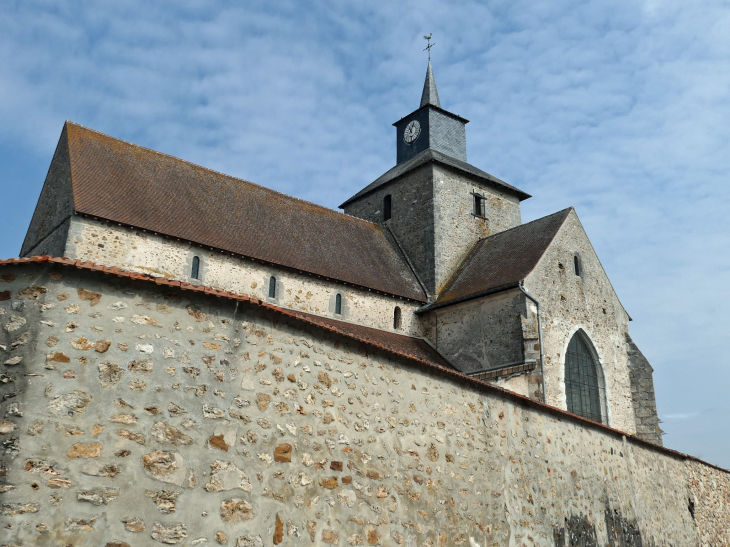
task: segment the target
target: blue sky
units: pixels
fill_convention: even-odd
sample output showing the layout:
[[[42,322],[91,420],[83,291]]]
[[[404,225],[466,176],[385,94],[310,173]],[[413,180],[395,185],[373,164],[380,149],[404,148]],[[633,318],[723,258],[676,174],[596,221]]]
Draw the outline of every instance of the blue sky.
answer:
[[[0,257],[17,256],[64,121],[68,119],[109,134],[333,208],[395,164],[395,134],[390,124],[417,107],[426,67],[423,35],[434,32],[433,65],[442,106],[472,121],[467,127],[468,161],[535,196],[522,205],[525,222],[574,205],[626,309],[632,315],[631,334],[652,364],[666,445],[730,469],[730,357],[724,345],[730,341],[730,99],[730,3],[726,1],[630,0],[544,0],[351,2],[318,0],[308,2],[132,1],[3,1],[0,5],[0,192]]]

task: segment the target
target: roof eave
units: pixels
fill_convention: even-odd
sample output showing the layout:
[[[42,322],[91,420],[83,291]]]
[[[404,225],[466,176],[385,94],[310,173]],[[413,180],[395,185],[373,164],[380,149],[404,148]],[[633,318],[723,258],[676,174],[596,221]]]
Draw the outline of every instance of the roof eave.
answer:
[[[438,106],[429,103],[421,106],[412,112],[402,117],[397,121],[392,124],[394,126],[398,125],[403,119],[407,118],[424,109],[431,108],[437,111],[455,119],[460,121],[465,124],[470,121],[458,115],[448,111]]]

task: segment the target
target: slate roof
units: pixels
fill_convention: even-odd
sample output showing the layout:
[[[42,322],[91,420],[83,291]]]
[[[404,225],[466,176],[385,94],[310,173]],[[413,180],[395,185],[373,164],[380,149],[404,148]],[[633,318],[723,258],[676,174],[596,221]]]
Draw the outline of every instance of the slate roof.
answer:
[[[478,241],[448,282],[434,303],[425,309],[433,309],[465,301],[482,295],[516,286],[528,276],[543,255],[572,210],[572,207],[553,214],[496,234]]]
[[[427,297],[399,249],[379,225],[274,191],[247,181],[204,168],[186,161],[114,138],[67,121],[68,141],[74,202],[76,212],[144,229],[267,262],[425,303]]]
[[[441,107],[437,89],[430,60],[429,61],[420,104],[420,107],[430,104],[437,107]]]
[[[475,167],[470,164],[429,148],[410,159],[397,165],[343,203],[339,207],[344,208],[353,201],[372,192],[390,182],[421,166],[431,162],[446,166],[496,186],[501,190],[517,196],[520,201],[530,198],[530,195],[507,183]]]

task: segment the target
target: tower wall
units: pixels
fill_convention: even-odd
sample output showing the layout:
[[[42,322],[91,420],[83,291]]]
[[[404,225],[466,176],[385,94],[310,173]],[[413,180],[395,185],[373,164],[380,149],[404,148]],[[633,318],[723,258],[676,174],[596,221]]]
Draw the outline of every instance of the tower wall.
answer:
[[[435,288],[437,292],[441,290],[478,240],[521,224],[521,212],[518,198],[501,191],[493,186],[436,163],[433,170],[434,248],[434,272]],[[474,216],[474,192],[485,196],[484,205],[485,219]]]
[[[377,189],[371,193],[347,205],[345,213],[376,223],[383,223],[383,200],[386,195],[390,195],[392,200],[392,217],[386,223],[413,266],[419,278],[431,295],[435,288],[435,258],[434,249],[435,227],[433,191],[434,169],[433,164],[425,164],[415,169],[404,176]]]
[[[441,111],[432,108],[428,108],[430,144],[430,148],[448,155],[452,157],[465,162],[467,161],[466,150],[466,144],[465,123]]]

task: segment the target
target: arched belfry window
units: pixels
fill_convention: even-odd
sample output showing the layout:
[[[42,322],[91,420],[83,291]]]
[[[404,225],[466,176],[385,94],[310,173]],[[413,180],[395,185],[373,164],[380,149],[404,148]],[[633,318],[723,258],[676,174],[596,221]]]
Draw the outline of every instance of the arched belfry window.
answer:
[[[391,195],[386,195],[383,200],[383,221],[390,220],[392,215],[392,202]]]
[[[569,343],[566,355],[565,368],[565,381],[567,405],[567,411],[600,423],[607,424],[607,415],[605,389],[605,383],[602,369],[592,344],[585,333],[578,331],[573,336]]]
[[[198,256],[194,256],[192,261],[191,274],[191,278],[195,279],[199,279],[199,274],[200,260]]]
[[[393,328],[396,330],[400,330],[401,328],[401,311],[400,307],[396,306],[394,310]]]
[[[268,294],[269,298],[276,298],[276,284],[277,282],[275,277],[271,275],[269,282],[269,292]]]
[[[342,314],[342,295],[338,293],[336,296],[335,301],[335,314],[340,315]]]

